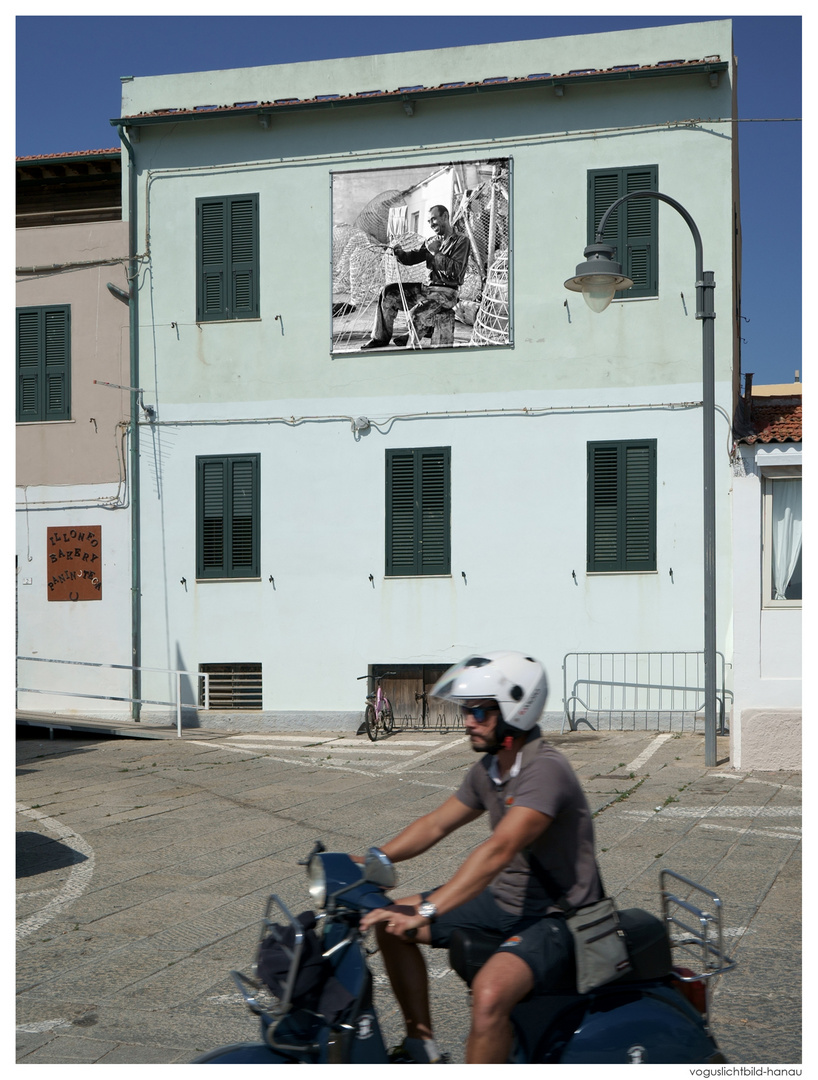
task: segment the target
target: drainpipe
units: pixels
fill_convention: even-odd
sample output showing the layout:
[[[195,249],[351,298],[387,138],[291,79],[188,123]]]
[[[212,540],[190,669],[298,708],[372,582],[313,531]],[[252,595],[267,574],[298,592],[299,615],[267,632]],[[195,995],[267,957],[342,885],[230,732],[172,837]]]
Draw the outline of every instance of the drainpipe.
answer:
[[[131,498],[131,629],[132,655],[132,717],[137,723],[140,719],[141,701],[141,580],[140,525],[140,472],[139,449],[139,402],[137,393],[130,391],[130,417],[131,439],[129,459]],[[139,387],[138,328],[137,220],[137,194],[134,148],[127,137],[123,126],[117,125],[117,132],[128,153],[129,163],[128,177],[129,247],[128,279],[129,283],[129,319],[130,387]]]

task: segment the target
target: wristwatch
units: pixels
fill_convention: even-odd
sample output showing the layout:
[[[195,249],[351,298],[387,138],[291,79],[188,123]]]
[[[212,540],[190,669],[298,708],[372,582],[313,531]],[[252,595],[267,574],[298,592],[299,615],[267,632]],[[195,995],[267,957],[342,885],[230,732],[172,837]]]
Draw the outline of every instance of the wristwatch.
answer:
[[[435,904],[427,900],[421,903],[418,907],[417,911],[418,915],[429,920],[430,924],[436,920],[438,912]]]

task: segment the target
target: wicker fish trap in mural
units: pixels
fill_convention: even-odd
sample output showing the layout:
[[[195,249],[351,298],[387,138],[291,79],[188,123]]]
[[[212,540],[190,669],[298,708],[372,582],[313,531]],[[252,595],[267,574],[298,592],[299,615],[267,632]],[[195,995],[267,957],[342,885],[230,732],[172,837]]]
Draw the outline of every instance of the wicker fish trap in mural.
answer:
[[[485,288],[474,323],[470,344],[477,345],[508,344],[509,340],[508,273],[508,252],[501,252],[496,257],[489,270]]]

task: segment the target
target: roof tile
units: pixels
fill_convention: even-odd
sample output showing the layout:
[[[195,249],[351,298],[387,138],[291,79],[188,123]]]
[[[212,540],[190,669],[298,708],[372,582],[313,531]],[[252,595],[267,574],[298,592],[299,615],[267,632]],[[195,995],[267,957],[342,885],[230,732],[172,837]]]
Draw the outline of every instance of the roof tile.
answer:
[[[802,442],[802,406],[800,400],[796,402],[791,399],[769,399],[762,404],[760,399],[752,399],[752,410],[748,426],[752,432],[738,440],[750,444],[758,442],[769,443]]]

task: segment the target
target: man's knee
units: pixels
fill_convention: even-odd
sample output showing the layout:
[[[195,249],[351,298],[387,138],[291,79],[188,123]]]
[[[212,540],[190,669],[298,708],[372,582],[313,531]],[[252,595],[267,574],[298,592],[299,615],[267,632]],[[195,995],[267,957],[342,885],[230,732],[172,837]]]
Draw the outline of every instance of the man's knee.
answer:
[[[534,983],[533,973],[526,962],[515,956],[495,954],[477,975],[472,986],[472,1006],[474,1022],[489,1023],[494,1020],[508,1017],[516,1004],[520,1001],[533,989]]]

